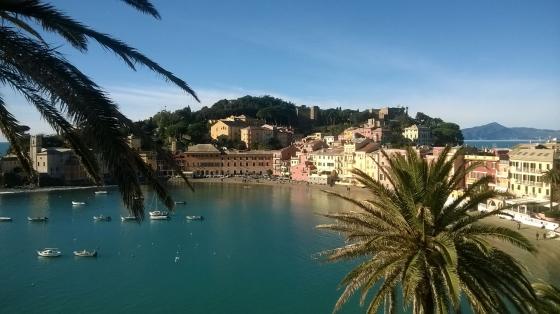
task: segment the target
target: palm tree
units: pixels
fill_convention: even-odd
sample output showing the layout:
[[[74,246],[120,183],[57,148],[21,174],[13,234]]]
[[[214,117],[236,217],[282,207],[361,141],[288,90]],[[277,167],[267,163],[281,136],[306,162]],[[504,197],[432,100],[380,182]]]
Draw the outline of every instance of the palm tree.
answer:
[[[143,204],[138,173],[145,177],[167,207],[172,208],[173,203],[165,188],[157,179],[152,169],[143,162],[139,155],[128,147],[125,136],[131,133],[143,137],[147,142],[151,142],[151,138],[136,128],[133,123],[118,110],[117,106],[99,86],[69,62],[57,51],[57,47],[51,47],[43,38],[37,28],[58,35],[80,52],[86,53],[92,40],[119,57],[133,70],[139,65],[145,66],[194,97],[198,101],[196,94],[184,81],[125,43],[106,34],[100,33],[59,11],[56,7],[39,0],[1,0],[0,5],[0,85],[8,86],[22,95],[58,133],[64,137],[75,151],[88,174],[97,185],[102,183],[99,165],[93,152],[99,153],[102,161],[118,184],[124,203],[140,220],[143,216]],[[26,153],[21,149],[25,130],[9,111],[4,100],[0,96],[0,130],[7,138],[25,170],[32,174],[33,168]],[[142,12],[159,19],[159,13],[148,0],[122,0],[127,4]],[[163,157],[168,156],[161,148],[157,147],[158,154]]]
[[[553,165],[552,169],[550,169],[544,172],[541,178],[544,183],[550,184],[550,209],[552,212],[553,208],[553,204],[554,194],[556,187],[556,186],[560,184],[560,169],[553,164]]]
[[[461,167],[450,174],[461,150],[449,158],[450,149],[446,148],[435,161],[429,163],[409,147],[406,154],[389,157],[383,152],[388,161],[387,168],[380,167],[395,189],[389,189],[359,170],[354,170],[357,180],[364,185],[370,194],[368,200],[361,201],[341,194],[331,193],[357,206],[357,210],[324,215],[335,220],[333,224],[324,224],[316,227],[345,234],[346,242],[344,246],[320,252],[325,261],[357,260],[361,263],[347,274],[340,283],[344,290],[334,308],[335,313],[353,295],[359,290],[361,306],[367,301],[371,292],[367,313],[376,313],[380,306],[384,306],[387,312],[394,313],[399,299],[407,307],[412,306],[413,313],[445,313],[459,311],[461,300],[466,300],[475,313],[498,313],[509,312],[510,306],[522,313],[529,312],[534,305],[536,297],[530,283],[524,273],[524,267],[509,255],[493,246],[489,241],[493,239],[504,241],[526,251],[534,252],[535,248],[526,238],[511,229],[483,224],[482,219],[499,214],[501,210],[486,213],[470,212],[477,204],[497,195],[495,191],[483,187],[490,183],[490,178],[484,177],[465,190],[463,195],[449,203],[448,198],[452,192],[460,187],[463,177],[479,164]]]
[[[560,289],[552,285],[544,283],[534,283],[533,287],[536,293],[538,302],[537,308],[538,313],[544,313],[542,314],[553,313],[560,313]]]

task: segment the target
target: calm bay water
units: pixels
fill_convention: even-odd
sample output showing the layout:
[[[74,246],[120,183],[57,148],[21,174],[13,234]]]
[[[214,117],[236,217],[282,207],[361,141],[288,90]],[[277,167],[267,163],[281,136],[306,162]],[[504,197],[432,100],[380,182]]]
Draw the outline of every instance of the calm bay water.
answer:
[[[258,186],[247,189],[242,186],[199,183],[194,194],[182,188],[171,188],[176,200],[188,200],[188,205],[179,205],[171,221],[146,221],[141,224],[120,222],[120,216],[126,213],[115,190],[108,195],[94,196],[92,190],[60,191],[0,196],[0,216],[11,216],[15,220],[10,223],[0,223],[0,301],[2,313],[98,313],[131,312],[247,313],[330,313],[339,293],[336,289],[338,282],[352,266],[348,264],[324,264],[312,259],[313,253],[338,245],[341,241],[339,236],[315,230],[314,226],[327,220],[316,214],[349,206],[321,192],[303,187]],[[37,258],[35,251],[43,247],[59,247],[63,252],[63,257],[51,259]],[[98,248],[99,256],[95,259],[72,257],[72,250]],[[26,216],[49,216],[49,222],[45,224],[27,223]],[[112,222],[92,222],[92,215],[112,215]],[[186,222],[184,215],[205,215],[204,222]],[[362,312],[354,301],[343,313]],[[87,201],[88,206],[72,207],[71,200]]]
[[[534,141],[528,140],[465,140],[464,143],[466,145],[479,148],[511,148],[519,144],[530,143],[536,144],[541,142],[533,140]]]

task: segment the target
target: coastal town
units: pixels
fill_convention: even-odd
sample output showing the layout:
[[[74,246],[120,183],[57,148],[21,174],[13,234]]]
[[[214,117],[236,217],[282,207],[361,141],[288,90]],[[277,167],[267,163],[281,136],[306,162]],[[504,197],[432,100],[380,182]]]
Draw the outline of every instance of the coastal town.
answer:
[[[208,121],[213,143],[189,145],[179,150],[177,139],[170,139],[167,147],[177,167],[172,167],[153,152],[144,150],[141,139],[133,135],[128,136],[128,144],[162,179],[178,181],[178,171],[193,179],[213,178],[222,180],[233,177],[252,179],[287,180],[291,182],[316,185],[359,186],[354,170],[359,170],[378,181],[388,188],[392,187],[382,168],[387,167],[387,158],[397,154],[406,155],[405,147],[392,148],[383,141],[394,131],[388,127],[393,119],[404,112],[404,107],[383,107],[374,111],[376,115],[358,126],[348,127],[338,134],[326,134],[317,132],[305,135],[295,134],[293,128],[268,124],[264,121],[243,115],[226,117]],[[488,187],[505,194],[498,199],[491,199],[477,207],[480,211],[485,211],[518,204],[507,210],[516,221],[550,230],[558,229],[557,216],[558,202],[550,201],[554,186],[542,178],[544,173],[560,166],[560,144],[554,139],[541,144],[520,144],[512,148],[464,149],[455,164],[454,173],[461,167],[469,167],[476,162],[478,166],[463,179],[461,188],[465,188],[486,175],[491,178]],[[44,147],[42,135],[30,136],[29,155],[40,186],[59,185],[87,185],[89,181],[87,173],[72,149],[61,147]],[[429,162],[438,158],[444,147],[434,146],[430,129],[422,125],[413,124],[404,128],[401,135],[411,143],[417,153]],[[0,168],[3,175],[21,173],[21,166],[16,155],[8,154],[0,159]],[[240,150],[217,145],[219,139],[242,143],[247,149]],[[317,119],[318,107],[309,107],[302,113],[312,120]],[[279,144],[280,149],[259,149],[273,140]],[[448,152],[449,158],[458,151],[461,146],[455,146]],[[104,175],[110,183],[110,174],[104,170]],[[460,188],[454,196],[462,195]]]

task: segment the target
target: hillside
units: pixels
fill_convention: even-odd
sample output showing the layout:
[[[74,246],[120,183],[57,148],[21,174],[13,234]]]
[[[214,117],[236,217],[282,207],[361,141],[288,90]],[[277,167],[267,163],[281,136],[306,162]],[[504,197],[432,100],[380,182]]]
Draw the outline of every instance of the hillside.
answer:
[[[537,139],[560,138],[560,130],[553,130],[519,127],[507,127],[495,122],[493,122],[488,124],[470,128],[466,128],[462,130],[463,135],[466,140],[502,140],[519,139],[528,140]]]

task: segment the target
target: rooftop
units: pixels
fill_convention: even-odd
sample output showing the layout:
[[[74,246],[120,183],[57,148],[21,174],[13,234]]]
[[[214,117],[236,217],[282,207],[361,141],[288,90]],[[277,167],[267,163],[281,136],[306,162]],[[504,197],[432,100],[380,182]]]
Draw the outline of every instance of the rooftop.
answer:
[[[194,153],[198,153],[198,152],[202,153],[206,153],[210,152],[214,153],[218,153],[220,152],[216,147],[211,144],[197,144],[195,145],[194,145],[187,147],[187,152]]]

